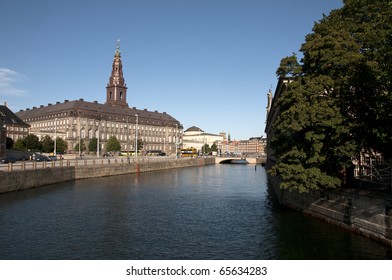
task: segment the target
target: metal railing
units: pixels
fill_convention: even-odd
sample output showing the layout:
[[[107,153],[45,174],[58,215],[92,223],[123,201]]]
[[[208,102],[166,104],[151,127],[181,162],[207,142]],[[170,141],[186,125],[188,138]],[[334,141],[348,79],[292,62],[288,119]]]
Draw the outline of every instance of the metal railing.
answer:
[[[76,166],[92,166],[112,164],[133,164],[137,163],[160,162],[165,162],[177,160],[186,160],[186,158],[180,158],[176,159],[175,157],[143,156],[136,159],[132,157],[129,158],[125,157],[120,157],[93,159],[94,158],[82,159],[65,159],[53,161],[21,161],[14,163],[0,164],[0,172],[13,172],[20,171],[41,169],[48,168],[58,168]]]

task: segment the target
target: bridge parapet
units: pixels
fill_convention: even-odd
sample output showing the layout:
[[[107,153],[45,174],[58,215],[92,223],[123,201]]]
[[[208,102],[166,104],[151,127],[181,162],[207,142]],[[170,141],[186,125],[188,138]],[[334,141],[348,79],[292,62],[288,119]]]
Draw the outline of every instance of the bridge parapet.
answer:
[[[260,164],[265,163],[265,158],[257,157],[247,157],[246,160],[249,164]],[[219,164],[224,161],[225,162],[227,162],[231,160],[238,160],[242,158],[234,157],[216,157],[215,159],[215,163],[218,164]]]

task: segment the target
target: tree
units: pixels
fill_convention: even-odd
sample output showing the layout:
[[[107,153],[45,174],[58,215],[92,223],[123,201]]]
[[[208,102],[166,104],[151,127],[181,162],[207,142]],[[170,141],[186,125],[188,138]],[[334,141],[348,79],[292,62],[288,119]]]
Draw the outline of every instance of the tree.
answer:
[[[204,154],[209,154],[211,150],[209,144],[204,144],[202,148],[203,155]]]
[[[86,151],[86,146],[83,139],[80,139],[80,152]],[[79,151],[79,143],[77,143],[74,148],[75,151]]]
[[[62,139],[63,138],[57,137],[56,140],[56,153],[58,153],[62,154],[66,152],[68,148],[67,142]]]
[[[30,134],[26,136],[23,141],[24,141],[24,144],[27,150],[34,151],[39,151],[41,147],[39,139],[36,135],[32,134]]]
[[[114,152],[119,151],[121,150],[121,146],[119,142],[115,136],[111,136],[108,141],[106,145],[106,151],[109,152]]]
[[[14,142],[12,138],[8,137],[6,139],[6,149],[12,149],[14,146]]]
[[[42,151],[47,153],[54,152],[54,142],[49,135],[45,135],[41,141],[41,143]]]
[[[19,151],[25,151],[27,150],[24,140],[19,138],[19,139],[16,140],[14,144],[14,148]]]
[[[271,144],[278,162],[270,170],[271,174],[279,176],[282,180],[281,188],[303,192],[325,188],[333,188],[340,185],[338,171],[350,164],[350,158],[355,148],[349,140],[347,128],[344,124],[342,116],[334,103],[333,99],[323,94],[326,88],[330,87],[331,80],[326,77],[313,78],[299,77],[290,84],[284,95],[279,101],[281,113],[277,118],[273,127],[274,135],[271,140]]]
[[[93,137],[90,141],[88,146],[88,150],[91,152],[97,151],[97,147],[98,143],[97,138]]]
[[[392,157],[392,126],[386,125],[392,121],[390,110],[392,106],[391,82],[392,56],[392,6],[388,1],[376,0],[346,0],[342,9],[333,11],[314,26],[313,33],[307,35],[301,50],[303,58],[299,64],[295,55],[282,59],[277,75],[281,77],[289,76],[293,79],[278,102],[280,113],[275,122],[270,142],[278,162],[269,172],[282,178],[281,188],[305,192],[313,189],[339,187],[339,171],[351,163],[351,159],[361,150],[378,150],[388,157]]]
[[[211,151],[217,152],[218,150],[218,145],[217,147],[216,143],[213,143],[211,146]]]
[[[332,94],[350,129],[351,134],[356,141],[359,148],[363,150],[376,150],[383,153],[386,158],[390,158],[392,154],[392,129],[390,125],[392,118],[390,111],[392,104],[392,36],[392,6],[389,1],[377,0],[346,0],[343,8],[335,11],[315,25],[313,33],[307,36],[306,41],[300,50],[304,53],[303,66],[305,75],[326,75],[334,79],[334,89]]]
[[[137,142],[137,149],[139,154],[140,152],[140,150],[141,152],[144,146],[144,142],[140,139],[138,139]]]

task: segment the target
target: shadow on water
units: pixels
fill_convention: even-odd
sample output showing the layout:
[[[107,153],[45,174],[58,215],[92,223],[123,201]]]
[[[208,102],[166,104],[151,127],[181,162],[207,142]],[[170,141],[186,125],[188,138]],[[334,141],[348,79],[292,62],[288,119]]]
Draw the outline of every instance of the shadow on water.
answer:
[[[276,259],[284,259],[288,260],[292,259],[305,260],[350,260],[361,259],[365,260],[380,259],[392,259],[392,250],[385,246],[374,241],[319,220],[290,209],[280,204],[271,186],[268,186],[267,200],[266,205],[272,209],[270,213],[274,216],[272,226],[276,234],[278,249]]]

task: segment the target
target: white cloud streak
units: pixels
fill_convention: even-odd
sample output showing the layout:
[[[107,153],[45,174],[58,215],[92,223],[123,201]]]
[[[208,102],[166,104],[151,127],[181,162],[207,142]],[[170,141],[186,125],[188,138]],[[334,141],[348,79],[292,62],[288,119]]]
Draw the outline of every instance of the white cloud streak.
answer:
[[[23,97],[27,96],[26,91],[17,87],[17,83],[25,79],[22,75],[11,69],[5,68],[1,68],[0,66],[0,96],[15,97]]]

